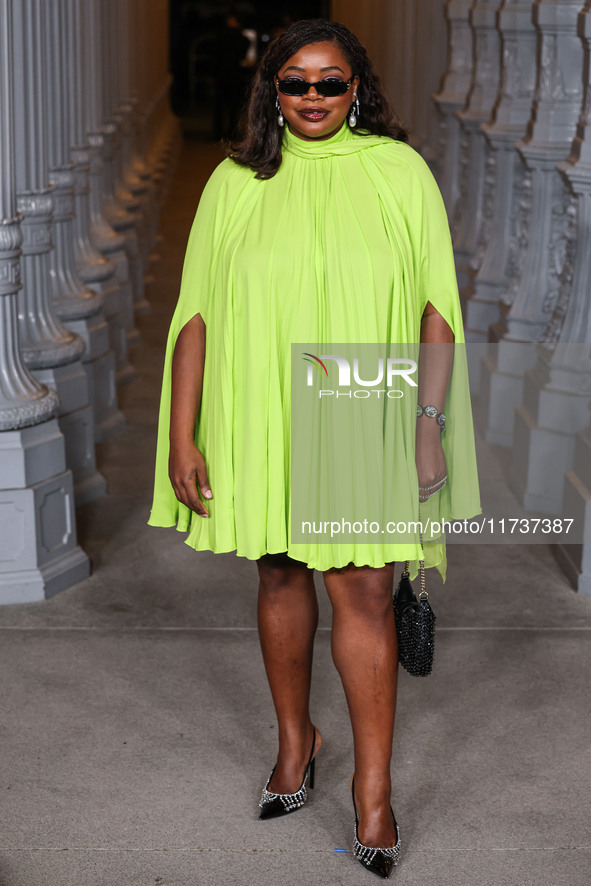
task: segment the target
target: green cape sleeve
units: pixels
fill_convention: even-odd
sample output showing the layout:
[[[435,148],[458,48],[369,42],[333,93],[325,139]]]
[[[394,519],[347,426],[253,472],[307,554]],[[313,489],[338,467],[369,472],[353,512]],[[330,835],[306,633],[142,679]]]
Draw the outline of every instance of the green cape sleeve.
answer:
[[[207,327],[213,308],[212,302],[213,282],[219,257],[219,246],[226,221],[232,190],[231,180],[238,167],[228,158],[217,166],[207,182],[201,196],[189,236],[183,267],[179,296],[169,329],[164,362],[158,429],[153,501],[148,525],[168,527],[176,524],[180,532],[190,528],[192,511],[176,499],[168,474],[169,440],[171,397],[171,373],[173,353],[179,333],[190,319],[200,313]]]
[[[480,499],[465,338],[452,243],[447,212],[438,186],[427,164],[421,156],[413,151],[412,166],[414,174],[410,177],[407,210],[413,232],[416,288],[421,317],[428,300],[450,325],[455,337],[454,360],[445,404],[446,428],[441,438],[447,465],[448,482],[442,490],[420,505],[419,513],[424,526],[428,520],[430,527],[454,519],[470,518],[482,512]],[[445,541],[427,541],[424,536],[425,565],[430,566],[437,565],[445,580]],[[418,564],[412,563],[411,576],[415,573]]]

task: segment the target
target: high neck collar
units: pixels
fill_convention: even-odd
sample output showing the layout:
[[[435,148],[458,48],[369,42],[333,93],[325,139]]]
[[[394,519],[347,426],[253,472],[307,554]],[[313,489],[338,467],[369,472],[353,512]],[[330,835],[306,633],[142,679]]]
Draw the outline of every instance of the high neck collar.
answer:
[[[282,148],[286,151],[310,159],[316,159],[352,153],[371,147],[384,144],[393,140],[386,136],[362,135],[350,128],[345,119],[339,130],[327,139],[304,140],[293,134],[287,124],[283,132]]]

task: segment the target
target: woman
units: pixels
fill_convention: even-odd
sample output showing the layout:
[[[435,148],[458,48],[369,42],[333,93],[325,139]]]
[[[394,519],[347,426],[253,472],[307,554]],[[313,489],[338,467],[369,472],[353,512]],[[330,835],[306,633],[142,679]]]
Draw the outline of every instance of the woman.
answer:
[[[398,858],[401,840],[391,804],[390,768],[396,700],[398,657],[392,601],[394,561],[410,560],[412,578],[422,556],[445,577],[445,545],[440,537],[421,544],[417,535],[396,541],[355,536],[339,543],[292,536],[291,343],[420,343],[418,404],[435,407],[413,418],[411,459],[394,470],[394,488],[407,513],[416,517],[419,497],[432,517],[467,517],[480,512],[468,391],[464,372],[465,356],[451,355],[452,342],[464,341],[448,224],[439,191],[426,164],[406,142],[366,53],[353,34],[340,24],[316,20],[297,22],[272,42],[253,80],[244,138],[212,174],[202,195],[188,245],[179,300],[169,331],[161,407],[152,524],[190,530],[186,542],[197,550],[230,551],[257,561],[259,576],[258,626],[262,652],[278,721],[278,757],[259,804],[261,819],[288,813],[304,805],[322,740],[309,715],[312,652],[318,612],[312,569],[321,570],[333,609],[332,654],[346,693],[354,738],[355,857],[385,879]],[[424,351],[427,343],[439,343],[437,353]]]

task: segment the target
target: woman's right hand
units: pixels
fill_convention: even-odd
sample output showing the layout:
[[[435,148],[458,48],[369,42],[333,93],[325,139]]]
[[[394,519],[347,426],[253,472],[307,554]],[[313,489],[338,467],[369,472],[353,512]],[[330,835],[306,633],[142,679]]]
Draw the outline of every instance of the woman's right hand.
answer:
[[[192,441],[182,445],[175,445],[171,443],[169,459],[169,475],[177,500],[201,516],[209,518],[209,514],[198,494],[199,489],[205,498],[213,498],[209,484],[204,456],[197,446]]]

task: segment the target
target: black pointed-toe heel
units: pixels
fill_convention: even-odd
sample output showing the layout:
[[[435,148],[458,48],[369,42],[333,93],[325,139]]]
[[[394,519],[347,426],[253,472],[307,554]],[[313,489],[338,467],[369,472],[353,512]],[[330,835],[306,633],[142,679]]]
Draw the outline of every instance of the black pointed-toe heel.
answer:
[[[259,819],[267,819],[282,816],[301,808],[305,803],[308,797],[306,785],[309,775],[309,787],[313,790],[315,779],[315,764],[314,749],[316,742],[316,728],[314,727],[313,743],[301,786],[295,793],[287,794],[278,794],[268,791],[268,786],[273,776],[276,767],[274,767],[265,785],[259,805],[260,810]]]
[[[355,858],[365,867],[372,872],[385,879],[389,878],[391,870],[398,863],[400,851],[400,838],[399,829],[393,811],[391,810],[396,836],[396,843],[394,847],[367,847],[358,840],[358,817],[354,794],[354,777],[351,782],[351,787],[355,816],[355,826],[353,852]]]

